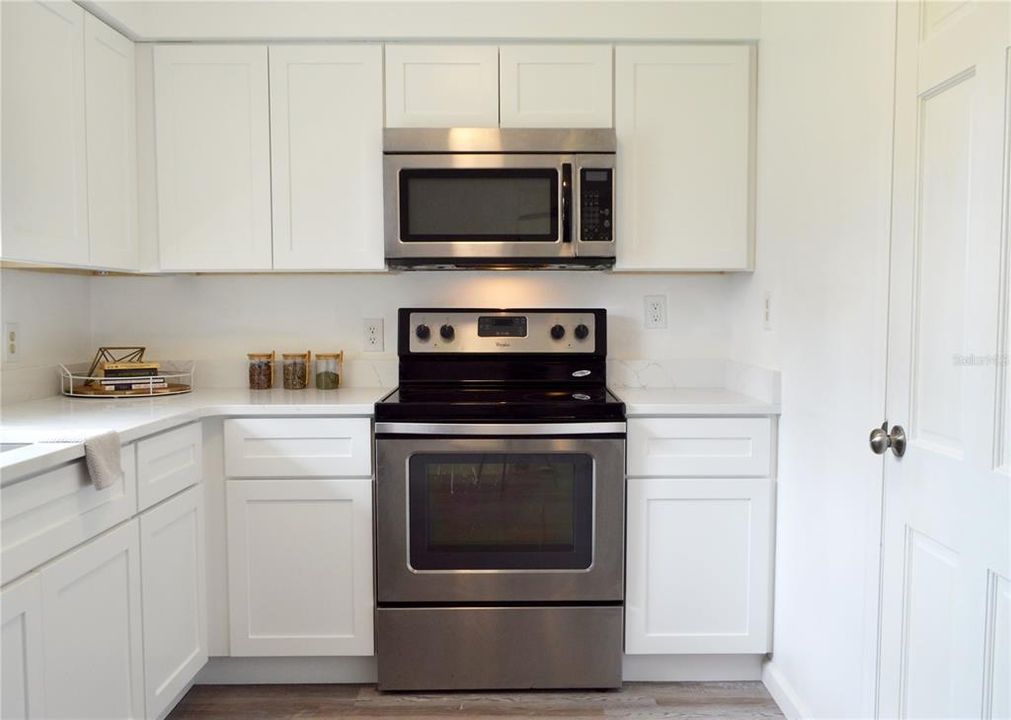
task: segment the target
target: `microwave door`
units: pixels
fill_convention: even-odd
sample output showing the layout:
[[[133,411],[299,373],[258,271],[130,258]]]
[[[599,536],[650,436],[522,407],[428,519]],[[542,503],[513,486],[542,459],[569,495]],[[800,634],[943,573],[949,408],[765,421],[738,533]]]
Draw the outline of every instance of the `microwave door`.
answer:
[[[386,249],[388,258],[443,261],[486,261],[522,259],[553,259],[573,256],[572,242],[565,242],[573,233],[572,162],[560,162],[559,156],[513,155],[392,155],[385,158]]]

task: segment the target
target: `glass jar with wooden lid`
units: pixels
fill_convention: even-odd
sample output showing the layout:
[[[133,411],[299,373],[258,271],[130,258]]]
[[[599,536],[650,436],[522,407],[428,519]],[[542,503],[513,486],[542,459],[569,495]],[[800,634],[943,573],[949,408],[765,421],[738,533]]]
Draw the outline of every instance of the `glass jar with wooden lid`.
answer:
[[[247,353],[248,361],[249,387],[252,390],[263,390],[272,388],[273,376],[275,357],[275,353],[272,351],[268,353]]]
[[[307,351],[303,353],[282,353],[282,365],[283,387],[289,390],[295,390],[304,389],[308,386],[308,382],[311,362],[311,352]]]
[[[340,385],[343,372],[343,352],[337,352],[335,353],[317,353],[315,360],[315,388],[322,390],[337,389]]]

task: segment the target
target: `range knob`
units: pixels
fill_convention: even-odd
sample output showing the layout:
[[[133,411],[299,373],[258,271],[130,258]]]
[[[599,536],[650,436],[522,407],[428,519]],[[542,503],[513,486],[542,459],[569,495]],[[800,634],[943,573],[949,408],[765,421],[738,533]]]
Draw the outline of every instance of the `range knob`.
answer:
[[[552,338],[556,340],[560,340],[564,337],[565,333],[565,328],[559,324],[555,324],[550,330],[550,334]]]
[[[579,340],[583,340],[587,338],[589,334],[589,328],[584,324],[578,324],[574,329],[574,333],[575,337]]]
[[[455,333],[454,326],[447,324],[443,324],[440,329],[440,337],[447,341],[451,341],[454,337]]]
[[[415,334],[417,338],[424,341],[429,339],[431,334],[430,328],[425,324],[419,324],[415,330]]]

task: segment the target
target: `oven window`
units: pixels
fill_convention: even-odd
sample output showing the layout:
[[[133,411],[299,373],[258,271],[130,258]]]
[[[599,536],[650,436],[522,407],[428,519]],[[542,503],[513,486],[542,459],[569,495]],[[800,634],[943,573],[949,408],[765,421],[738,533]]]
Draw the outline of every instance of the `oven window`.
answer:
[[[400,238],[404,242],[554,241],[558,240],[558,171],[550,168],[532,169],[403,169],[400,173]]]
[[[413,569],[587,569],[592,561],[593,466],[591,456],[583,454],[447,454],[416,454],[409,460],[409,504],[410,564]]]

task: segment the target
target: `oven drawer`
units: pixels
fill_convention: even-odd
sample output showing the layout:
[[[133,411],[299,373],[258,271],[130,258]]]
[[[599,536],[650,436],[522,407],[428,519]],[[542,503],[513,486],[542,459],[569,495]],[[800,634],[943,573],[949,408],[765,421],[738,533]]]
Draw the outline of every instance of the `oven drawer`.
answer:
[[[627,440],[628,444],[628,476],[633,477],[767,477],[770,473],[771,451],[771,419],[766,417],[731,418],[633,418],[628,420]]]
[[[367,418],[241,418],[224,420],[225,474],[229,477],[370,477],[372,473],[371,456],[371,420]]]

